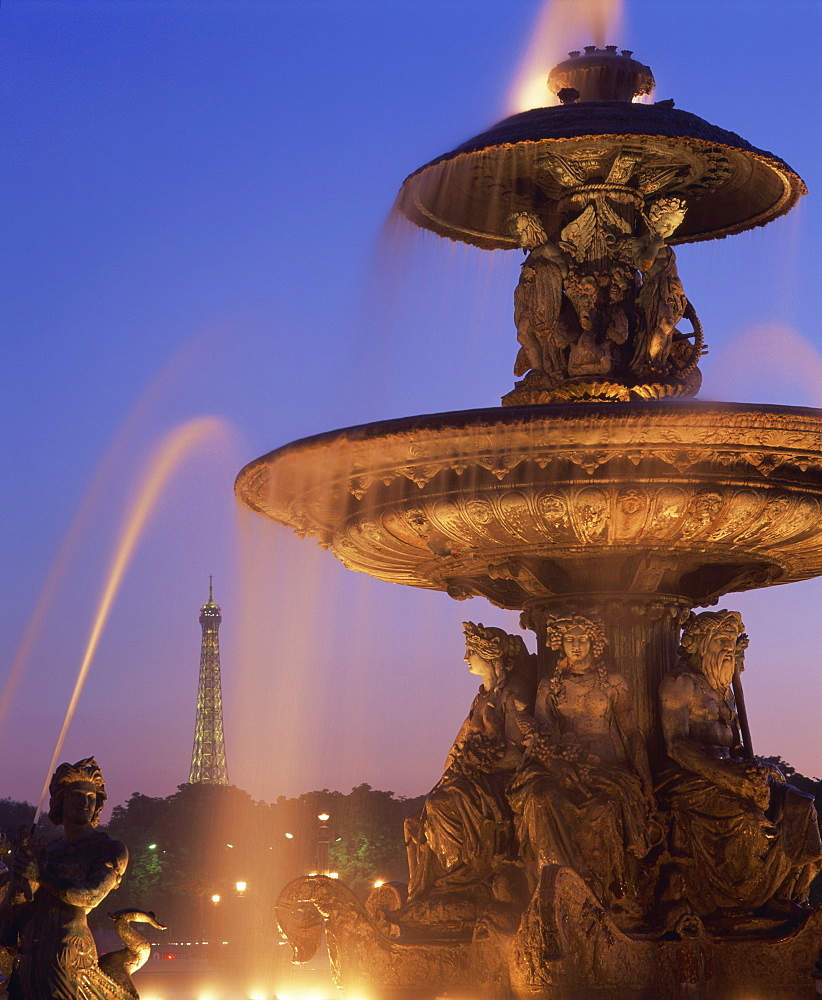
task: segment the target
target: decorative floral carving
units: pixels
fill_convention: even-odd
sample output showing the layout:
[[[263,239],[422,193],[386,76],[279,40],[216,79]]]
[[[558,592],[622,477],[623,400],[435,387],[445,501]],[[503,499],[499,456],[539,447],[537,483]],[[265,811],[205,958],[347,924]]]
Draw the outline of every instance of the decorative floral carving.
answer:
[[[467,588],[509,608],[536,595],[591,585],[585,567],[596,565],[604,587],[643,589],[653,576],[669,593],[683,576],[710,565],[725,566],[703,592],[688,591],[691,600],[713,600],[723,592],[768,582],[804,579],[822,570],[822,422],[813,411],[693,403],[655,410],[650,422],[645,404],[627,404],[618,410],[581,412],[571,405],[542,411],[481,411],[466,417],[410,418],[368,435],[356,428],[294,444],[248,467],[238,478],[237,493],[252,507],[333,549],[346,565],[393,580],[464,594]],[[674,560],[676,569],[619,569],[619,561],[640,550]],[[528,573],[515,570],[504,580],[490,576],[490,565],[523,566],[530,559]],[[356,526],[373,521],[381,528],[362,530]]]

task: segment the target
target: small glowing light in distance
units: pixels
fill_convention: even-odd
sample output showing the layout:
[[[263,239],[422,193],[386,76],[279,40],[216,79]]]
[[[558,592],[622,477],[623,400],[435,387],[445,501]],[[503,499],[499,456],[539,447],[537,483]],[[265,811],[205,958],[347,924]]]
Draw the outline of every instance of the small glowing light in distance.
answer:
[[[323,814],[318,814],[318,819],[322,822],[326,822],[330,819],[330,815],[326,813],[321,813]]]
[[[246,891],[247,887],[247,882],[243,881],[236,881],[236,889],[238,893],[242,893]]]
[[[156,843],[152,843],[148,845],[148,849],[153,850],[157,848],[157,844]]]
[[[230,843],[227,843],[225,847],[233,849],[234,845]]]
[[[220,894],[212,894],[211,899],[212,903],[216,904],[220,902],[221,898]]]
[[[378,888],[382,887],[385,883],[384,880],[376,880],[373,884],[374,888]]]
[[[286,839],[294,839],[294,837],[293,833],[287,832],[284,835]]]
[[[318,875],[319,874],[315,871],[309,873],[309,877],[314,877]]]
[[[339,877],[339,873],[337,872],[329,872],[329,878],[336,879],[340,878]]]

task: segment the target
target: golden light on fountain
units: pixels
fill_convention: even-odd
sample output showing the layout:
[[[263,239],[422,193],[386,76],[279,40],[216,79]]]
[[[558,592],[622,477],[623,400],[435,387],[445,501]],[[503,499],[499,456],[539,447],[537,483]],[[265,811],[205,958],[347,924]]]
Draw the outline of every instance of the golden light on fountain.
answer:
[[[299,953],[316,950],[324,929],[340,986],[467,991],[493,981],[500,995],[579,995],[595,987],[610,997],[671,996],[710,980],[726,991],[807,987],[822,935],[822,912],[804,909],[810,881],[822,866],[822,844],[813,804],[753,756],[740,680],[748,635],[737,612],[692,613],[732,593],[822,576],[822,410],[697,401],[706,335],[677,272],[674,245],[720,238],[766,224],[789,211],[806,191],[800,176],[777,156],[664,100],[650,104],[654,74],[630,52],[600,43],[572,51],[548,76],[560,104],[517,113],[411,173],[402,186],[395,207],[418,227],[482,249],[519,249],[525,256],[514,295],[515,382],[498,407],[402,418],[321,434],[280,448],[246,466],[237,477],[235,493],[248,507],[329,549],[345,566],[377,578],[520,611],[520,624],[536,634],[538,654],[533,658],[518,635],[464,621],[467,662],[483,682],[440,781],[404,827],[411,872],[407,898],[399,885],[378,880],[362,908],[344,884],[302,877],[285,886],[277,905],[280,925]],[[327,873],[329,815],[319,814],[318,868]]]

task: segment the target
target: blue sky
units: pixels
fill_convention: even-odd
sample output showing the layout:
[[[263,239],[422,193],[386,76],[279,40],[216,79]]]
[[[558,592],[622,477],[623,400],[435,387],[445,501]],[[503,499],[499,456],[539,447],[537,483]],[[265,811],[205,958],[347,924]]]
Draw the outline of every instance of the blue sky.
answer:
[[[165,796],[187,777],[193,733],[199,648],[198,614],[212,572],[222,613],[223,681],[230,777],[259,798],[366,782],[412,796],[430,788],[476,689],[462,662],[461,620],[515,626],[515,620],[479,601],[457,604],[441,594],[410,591],[349,573],[311,545],[234,512],[232,479],[245,462],[297,437],[370,420],[495,404],[510,387],[515,348],[510,301],[519,261],[515,254],[485,253],[385,225],[396,192],[406,174],[508,114],[507,96],[542,5],[528,0],[225,0],[5,0],[0,11],[0,315],[4,327],[2,664],[11,664],[57,553],[95,476],[100,480],[0,728],[0,795],[36,799],[57,736],[122,518],[153,448],[176,426],[206,415],[225,423],[181,463],[150,520],[112,609],[62,756],[98,755],[116,802],[134,790]],[[615,42],[651,66],[663,97],[778,154],[807,180],[811,193],[791,216],[760,231],[679,250],[680,273],[707,332],[704,397],[822,406],[820,343],[820,5],[794,0],[775,13],[772,0],[627,0]],[[820,582],[809,582],[723,600],[743,612],[750,636],[746,693],[757,751],[781,754],[804,771],[821,774]],[[566,17],[567,49],[590,42],[590,29]]]

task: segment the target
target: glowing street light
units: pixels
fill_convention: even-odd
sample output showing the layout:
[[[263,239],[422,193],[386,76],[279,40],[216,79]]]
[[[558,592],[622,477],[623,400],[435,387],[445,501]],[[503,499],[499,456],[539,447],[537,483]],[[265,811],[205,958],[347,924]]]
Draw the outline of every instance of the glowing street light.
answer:
[[[294,834],[287,831],[284,835],[286,839],[290,839],[288,840],[294,839]]]
[[[237,881],[235,885],[237,892],[241,894],[245,892],[247,888],[247,882],[243,881]]]
[[[327,875],[329,870],[329,829],[328,822],[331,816],[327,813],[318,814],[319,825],[317,831],[317,845],[318,867],[320,875]]]
[[[220,894],[212,894],[211,899],[212,903],[216,905],[217,904],[221,901],[221,897]]]

